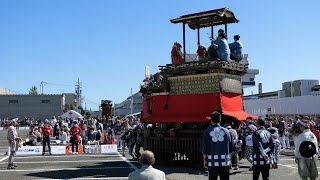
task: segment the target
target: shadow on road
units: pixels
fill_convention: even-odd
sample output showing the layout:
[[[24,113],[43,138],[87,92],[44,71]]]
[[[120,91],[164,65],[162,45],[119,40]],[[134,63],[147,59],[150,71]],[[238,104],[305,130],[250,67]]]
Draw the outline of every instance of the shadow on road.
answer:
[[[76,168],[72,168],[64,170],[56,170],[50,171],[50,169],[46,171],[45,168],[43,172],[38,172],[26,174],[26,176],[37,178],[56,179],[63,179],[80,178],[84,178],[88,177],[92,178],[103,178],[110,177],[108,178],[117,177],[127,177],[129,173],[130,173],[135,170],[129,166],[126,162],[105,162],[101,163],[97,163],[96,165],[90,166],[80,166]]]

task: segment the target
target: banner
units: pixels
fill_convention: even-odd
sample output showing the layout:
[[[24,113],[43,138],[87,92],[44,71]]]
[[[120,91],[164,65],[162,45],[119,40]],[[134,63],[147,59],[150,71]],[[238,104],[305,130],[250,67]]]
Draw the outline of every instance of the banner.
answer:
[[[54,155],[65,155],[66,153],[66,146],[51,146],[51,153]]]
[[[41,155],[42,153],[42,146],[24,146],[20,147],[16,152],[17,157],[18,156],[33,155]]]
[[[117,150],[117,145],[115,144],[108,144],[106,145],[101,145],[101,153],[105,154],[109,154],[109,153],[111,154],[119,152]]]
[[[102,152],[101,151],[100,145],[85,145],[84,148],[84,153],[89,154],[98,153]]]

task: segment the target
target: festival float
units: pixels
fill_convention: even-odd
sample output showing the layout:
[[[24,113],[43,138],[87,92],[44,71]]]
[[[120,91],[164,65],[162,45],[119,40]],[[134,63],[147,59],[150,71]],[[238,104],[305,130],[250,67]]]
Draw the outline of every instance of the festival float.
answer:
[[[171,53],[172,63],[164,66],[159,66],[159,72],[148,78],[141,85],[140,91],[143,96],[143,109],[141,117],[143,123],[152,124],[152,128],[145,128],[145,149],[153,151],[158,163],[193,165],[202,164],[202,155],[200,152],[200,143],[203,132],[210,124],[210,119],[208,118],[212,112],[217,111],[221,112],[222,116],[222,122],[237,126],[249,116],[256,118],[256,117],[245,112],[243,108],[241,76],[247,73],[248,63],[237,62],[233,61],[222,61],[216,58],[205,57],[200,44],[200,29],[205,28],[211,28],[211,39],[213,36],[214,26],[224,25],[224,31],[227,35],[227,25],[233,23],[238,23],[239,21],[228,7],[214,10],[185,15],[169,21],[175,24],[181,23],[183,28],[183,43],[182,47],[178,42],[174,43]],[[185,46],[186,24],[191,29],[197,31],[198,39],[198,61],[185,62],[187,56]],[[183,52],[180,50],[183,46]]]

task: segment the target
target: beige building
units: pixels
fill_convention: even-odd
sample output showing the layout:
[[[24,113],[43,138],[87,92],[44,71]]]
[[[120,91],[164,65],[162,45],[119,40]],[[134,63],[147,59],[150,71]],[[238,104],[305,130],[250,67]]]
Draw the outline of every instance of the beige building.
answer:
[[[17,94],[12,91],[8,89],[4,88],[1,88],[0,86],[0,95],[8,95]]]

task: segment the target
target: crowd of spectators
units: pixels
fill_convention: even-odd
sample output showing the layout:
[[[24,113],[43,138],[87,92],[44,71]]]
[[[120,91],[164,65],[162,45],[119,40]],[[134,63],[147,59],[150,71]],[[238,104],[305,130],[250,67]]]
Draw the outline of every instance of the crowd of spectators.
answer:
[[[140,122],[140,118],[138,116],[116,117],[109,118],[109,120],[97,118],[83,118],[73,119],[63,118],[53,116],[52,118],[43,120],[35,124],[31,123],[29,126],[29,131],[24,137],[22,134],[23,144],[25,146],[38,146],[43,145],[43,152],[45,152],[45,146],[48,145],[49,150],[49,154],[51,154],[51,150],[50,145],[53,143],[57,145],[72,145],[72,154],[78,154],[78,145],[83,145],[117,144],[119,150],[122,150],[122,154],[124,157],[127,148],[133,159],[137,159],[141,156],[140,151],[143,146],[144,142],[143,132],[144,124]],[[4,120],[2,124],[6,128],[6,121]]]

